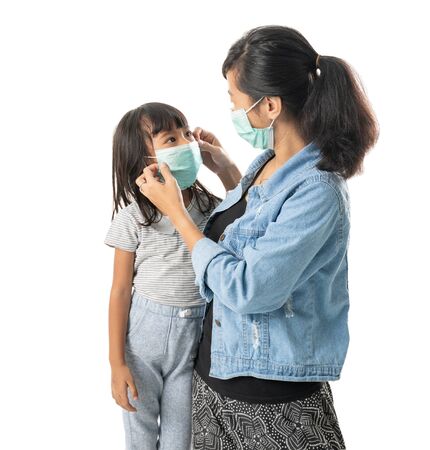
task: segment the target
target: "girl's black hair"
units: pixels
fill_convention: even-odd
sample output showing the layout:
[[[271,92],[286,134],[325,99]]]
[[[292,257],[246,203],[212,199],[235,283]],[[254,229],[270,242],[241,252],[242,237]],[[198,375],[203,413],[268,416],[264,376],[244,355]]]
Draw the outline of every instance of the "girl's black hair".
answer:
[[[167,104],[155,102],[151,102],[142,105],[137,108],[126,113],[122,118],[116,128],[113,139],[112,178],[114,209],[112,213],[112,219],[119,209],[126,206],[135,200],[145,220],[141,225],[148,226],[160,220],[162,216],[160,212],[152,202],[140,192],[135,180],[142,174],[143,169],[155,161],[144,157],[151,156],[148,150],[148,143],[152,143],[152,138],[160,132],[189,126],[186,118],[181,111]],[[220,199],[206,189],[197,179],[190,188],[199,210],[203,213],[211,212],[215,205],[215,199]]]
[[[318,77],[316,62],[318,54],[302,34],[294,29],[282,26],[262,26],[250,30],[232,45],[222,67],[222,73],[225,78],[228,71],[235,68],[237,87],[256,101],[263,96],[279,96],[287,113],[296,122],[299,134],[307,142],[314,141],[321,150],[322,157],[317,166],[320,170],[333,171],[346,179],[363,172],[363,160],[367,151],[374,146],[379,136],[379,125],[358,76],[344,60],[333,56],[320,56],[318,65],[320,72]]]

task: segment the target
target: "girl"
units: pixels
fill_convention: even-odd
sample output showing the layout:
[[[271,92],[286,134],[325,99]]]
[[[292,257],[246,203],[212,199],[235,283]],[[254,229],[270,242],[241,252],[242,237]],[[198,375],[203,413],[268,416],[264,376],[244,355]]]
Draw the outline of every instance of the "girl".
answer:
[[[174,107],[160,103],[147,103],[125,114],[117,126],[113,141],[113,188],[114,210],[111,226],[103,243],[115,248],[114,269],[109,308],[109,354],[112,373],[112,396],[122,408],[127,449],[152,450],[187,450],[191,442],[191,394],[192,374],[204,309],[204,302],[196,285],[189,251],[169,219],[145,197],[141,195],[134,181],[146,166],[155,161],[167,163],[178,184],[183,204],[196,225],[202,230],[210,214],[221,200],[206,189],[196,178],[201,163],[214,164],[210,156],[203,156],[183,114]]]

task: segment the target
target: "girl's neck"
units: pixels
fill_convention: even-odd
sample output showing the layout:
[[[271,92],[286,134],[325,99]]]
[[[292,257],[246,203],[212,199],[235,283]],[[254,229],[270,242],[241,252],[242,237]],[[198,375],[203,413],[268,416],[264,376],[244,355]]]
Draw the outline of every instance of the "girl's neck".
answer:
[[[182,193],[184,204],[185,207],[188,207],[191,201],[192,197],[192,191],[190,188],[184,189],[186,190],[181,191]]]

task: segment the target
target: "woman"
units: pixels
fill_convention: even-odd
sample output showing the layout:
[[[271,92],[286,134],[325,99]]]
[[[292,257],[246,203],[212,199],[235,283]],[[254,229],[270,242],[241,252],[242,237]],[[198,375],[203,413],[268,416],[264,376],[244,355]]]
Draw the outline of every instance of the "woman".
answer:
[[[361,172],[364,156],[378,139],[377,121],[356,76],[346,62],[339,58],[319,55],[298,31],[283,26],[265,26],[250,30],[231,47],[222,67],[233,105],[232,119],[237,132],[255,148],[262,149],[242,177],[215,137],[199,128],[193,133],[199,140],[207,166],[217,173],[228,191],[225,199],[212,213],[202,234],[184,208],[179,188],[166,165],[159,165],[165,184],[156,179],[157,164],[147,167],[136,181],[142,193],[169,216],[191,252],[196,284],[207,303],[193,380],[193,448],[246,449],[344,449],[345,445],[336,415],[329,381],[339,379],[349,343],[348,322],[349,299],[347,254],[350,227],[349,198],[346,180]]]

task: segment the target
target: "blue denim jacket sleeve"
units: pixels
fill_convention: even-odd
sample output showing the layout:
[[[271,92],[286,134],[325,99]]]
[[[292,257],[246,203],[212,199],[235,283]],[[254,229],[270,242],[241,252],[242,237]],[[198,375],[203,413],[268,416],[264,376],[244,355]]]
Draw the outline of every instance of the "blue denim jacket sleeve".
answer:
[[[209,302],[215,294],[218,300],[231,310],[241,314],[261,313],[276,310],[284,304],[297,285],[301,283],[303,274],[325,242],[336,232],[336,225],[340,213],[338,196],[334,188],[329,184],[320,180],[313,180],[300,186],[293,195],[285,201],[275,221],[268,224],[265,234],[257,239],[254,245],[244,246],[242,258],[239,258],[209,238],[205,237],[196,242],[192,250],[192,263],[196,275],[195,283],[199,288],[200,294]],[[332,253],[326,257],[332,258]]]

